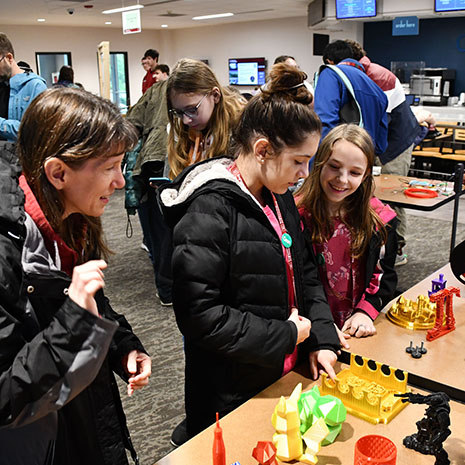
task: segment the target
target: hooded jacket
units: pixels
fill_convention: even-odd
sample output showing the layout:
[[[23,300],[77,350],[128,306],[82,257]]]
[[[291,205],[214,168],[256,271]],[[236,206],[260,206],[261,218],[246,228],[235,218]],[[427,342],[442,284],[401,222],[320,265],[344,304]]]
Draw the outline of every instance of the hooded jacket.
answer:
[[[2,465],[87,464],[127,464],[125,445],[130,449],[129,438],[112,368],[124,377],[120,358],[133,349],[144,350],[124,318],[114,313],[101,291],[95,297],[102,318],[98,318],[75,303],[66,296],[71,279],[56,267],[44,244],[43,238],[32,219],[23,211],[24,195],[18,184],[20,169],[11,143],[0,144],[0,280],[0,445]]]
[[[173,304],[178,326],[185,338],[185,401],[188,436],[192,436],[214,422],[216,412],[223,416],[277,380],[282,375],[285,356],[293,352],[296,346],[297,332],[295,325],[287,320],[289,315],[286,267],[280,239],[257,201],[227,168],[233,161],[228,158],[214,158],[189,167],[172,183],[161,187],[159,199],[167,224],[173,228]],[[291,251],[294,269],[297,307],[300,314],[310,319],[312,323],[310,337],[298,347],[302,351],[322,349],[339,350],[339,342],[332,318],[318,274],[314,255],[307,256],[300,219],[292,196],[289,192],[276,197],[286,228],[292,238]]]
[[[379,155],[386,151],[387,144],[388,122],[386,111],[388,101],[385,95],[378,85],[365,74],[363,65],[352,59],[346,59],[337,65],[347,77],[352,85],[357,102],[360,106],[363,118],[364,127],[370,135],[375,146],[375,152]],[[314,108],[321,120],[323,125],[322,138],[326,136],[331,129],[341,123],[340,111],[349,100],[349,92],[340,77],[331,69],[325,68],[320,73],[315,90],[315,99]]]
[[[25,111],[34,98],[46,89],[45,79],[31,72],[18,73],[9,80],[10,90],[8,113],[8,119],[0,118],[0,136],[9,141],[16,141],[18,134],[21,119]]]

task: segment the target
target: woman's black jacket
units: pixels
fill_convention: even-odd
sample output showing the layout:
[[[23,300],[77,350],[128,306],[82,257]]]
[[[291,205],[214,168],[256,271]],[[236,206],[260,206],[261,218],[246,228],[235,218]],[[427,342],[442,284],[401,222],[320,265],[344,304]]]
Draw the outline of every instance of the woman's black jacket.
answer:
[[[289,315],[287,278],[281,242],[256,200],[242,188],[227,168],[231,161],[227,158],[218,158],[199,163],[184,171],[172,184],[161,187],[159,199],[167,224],[173,228],[173,303],[178,325],[185,339],[185,398],[188,434],[195,434],[213,422],[216,411],[224,415],[274,382],[282,375],[285,355],[293,352],[296,345],[297,331],[295,325],[287,320]],[[323,288],[319,280],[315,258],[306,251],[299,215],[291,194],[275,195],[285,223],[293,241],[291,249],[295,274],[297,305],[300,314],[310,319],[312,323],[310,338],[300,347],[306,351],[321,349],[338,350],[339,342]]]
[[[136,457],[129,436],[113,371],[126,378],[122,368],[121,357],[134,349],[143,350],[141,343],[134,335],[126,319],[114,312],[101,292],[95,296],[102,318],[96,317],[73,302],[66,296],[70,278],[60,271],[49,267],[50,263],[43,241],[23,209],[24,195],[18,184],[19,167],[12,144],[0,144],[0,461],[1,465],[87,464],[103,465],[127,464],[125,447]],[[33,243],[34,248],[28,251],[24,243]]]

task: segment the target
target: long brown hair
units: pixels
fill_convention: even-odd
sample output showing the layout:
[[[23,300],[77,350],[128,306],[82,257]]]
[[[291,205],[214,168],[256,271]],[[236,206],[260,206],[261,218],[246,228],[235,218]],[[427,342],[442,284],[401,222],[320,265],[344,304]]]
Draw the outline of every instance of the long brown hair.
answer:
[[[363,255],[373,234],[377,230],[381,231],[382,242],[385,243],[387,235],[385,226],[370,204],[374,189],[374,182],[372,174],[372,168],[375,156],[373,143],[370,136],[364,129],[352,124],[343,124],[331,130],[321,143],[315,158],[314,165],[310,175],[296,194],[299,207],[303,207],[310,213],[311,219],[312,242],[322,243],[328,240],[333,232],[333,224],[328,212],[327,200],[320,183],[321,172],[332,153],[334,144],[340,140],[345,140],[357,146],[365,155],[367,159],[367,169],[364,179],[356,191],[344,199],[341,208],[342,215],[341,219],[351,232],[352,240],[352,255],[357,258]]]
[[[274,153],[278,156],[284,147],[291,147],[301,145],[310,133],[321,133],[321,123],[317,115],[310,107],[313,97],[304,84],[307,75],[294,66],[283,63],[273,65],[266,87],[251,99],[246,106],[234,133],[234,140],[236,147],[236,153],[250,153],[255,140],[262,136],[268,140]]]
[[[62,220],[65,207],[59,191],[48,181],[44,168],[45,161],[52,157],[58,158],[73,168],[78,168],[86,161],[93,158],[115,156],[131,149],[137,143],[137,132],[133,126],[122,117],[117,107],[109,101],[79,89],[61,87],[49,89],[40,94],[30,105],[23,116],[18,136],[17,151],[23,169],[23,173],[29,185],[53,230],[60,236],[69,247],[79,253],[81,263],[94,258],[107,257],[110,252],[104,241],[100,218],[75,213]]]
[[[244,102],[227,89],[221,86],[212,70],[205,63],[195,60],[185,58],[178,61],[168,79],[167,88],[167,98],[168,110],[172,109],[171,100],[171,92],[207,94],[215,87],[219,89],[220,97],[219,101],[215,106],[207,127],[205,137],[213,136],[213,141],[206,154],[206,158],[227,154],[229,150],[231,131],[235,125],[242,110]],[[169,112],[170,129],[168,137],[168,160],[170,168],[170,177],[176,177],[189,163],[189,153],[191,142],[188,135],[189,127],[183,123],[181,119],[174,117]]]

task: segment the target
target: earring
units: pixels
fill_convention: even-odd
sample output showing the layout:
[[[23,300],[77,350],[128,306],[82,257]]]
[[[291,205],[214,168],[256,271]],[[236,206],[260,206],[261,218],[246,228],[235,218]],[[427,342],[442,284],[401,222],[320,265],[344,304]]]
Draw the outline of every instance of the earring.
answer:
[[[262,165],[265,161],[265,160],[263,157],[261,160],[260,158],[260,162]]]

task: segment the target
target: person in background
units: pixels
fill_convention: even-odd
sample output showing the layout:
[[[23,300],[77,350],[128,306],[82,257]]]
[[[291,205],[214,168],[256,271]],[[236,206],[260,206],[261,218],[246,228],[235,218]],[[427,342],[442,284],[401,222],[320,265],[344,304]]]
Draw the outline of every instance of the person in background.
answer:
[[[0,33],[0,82],[7,83],[9,87],[8,106],[8,112],[6,117],[0,116],[0,139],[11,141],[16,141],[18,133],[20,122],[24,112],[34,98],[46,89],[45,79],[31,72],[26,72],[19,67],[16,62],[14,56],[14,49],[9,39],[4,33]],[[3,115],[5,109],[3,103]],[[3,92],[6,92],[4,88]]]
[[[158,51],[154,49],[148,49],[143,56],[141,64],[146,72],[146,74],[143,79],[142,86],[142,93],[144,94],[156,81],[155,72],[155,68],[158,63],[159,55]]]
[[[167,101],[170,127],[168,137],[168,159],[171,178],[175,178],[188,166],[199,161],[228,153],[231,146],[231,134],[237,122],[245,101],[220,85],[217,78],[209,66],[200,61],[185,58],[177,62],[168,80],[167,93]]]
[[[126,448],[137,464],[137,457],[129,435],[113,371],[128,383],[128,396],[147,384],[151,371],[151,362],[142,345],[123,316],[114,312],[103,294],[105,260],[110,252],[104,240],[100,217],[115,190],[124,186],[121,170],[122,155],[137,142],[137,134],[112,103],[85,91],[66,88],[52,88],[41,93],[26,110],[19,132],[16,156],[11,147],[1,152],[0,263],[0,443],[2,465],[60,464],[123,465],[128,464]],[[20,169],[16,163],[17,157],[22,165],[22,174],[18,180]]]
[[[168,79],[170,72],[169,66],[165,64],[157,64],[154,70],[154,74],[157,82],[163,81]]]
[[[296,195],[298,207],[303,221],[310,230],[311,238],[308,245],[318,257],[320,277],[324,285],[329,304],[336,324],[347,336],[364,337],[375,334],[374,321],[382,309],[394,296],[397,283],[397,277],[394,267],[397,248],[396,225],[396,213],[373,196],[374,184],[372,169],[374,161],[374,146],[369,134],[364,129],[352,124],[344,124],[333,128],[323,140],[316,155],[312,172]]]
[[[346,40],[353,52],[353,58],[362,64],[367,76],[375,82],[384,92],[388,100],[388,133],[387,138],[388,144],[386,150],[377,156],[376,164],[381,166],[381,173],[407,176],[410,168],[412,153],[416,139],[420,136],[421,129],[415,116],[406,100],[402,85],[397,77],[389,70],[378,64],[371,62],[362,46],[358,42],[351,40]],[[397,229],[399,250],[396,266],[407,264],[407,256],[405,252],[407,228],[407,216],[403,208],[395,206],[392,208],[396,211],[398,222]]]
[[[33,71],[31,67],[27,62],[23,61],[18,61],[17,64],[19,68],[26,72],[31,72]]]
[[[248,102],[234,131],[236,147],[235,159],[225,156],[203,160],[188,167],[171,183],[161,186],[159,198],[166,222],[173,228],[173,305],[178,326],[184,336],[185,358],[185,399],[186,419],[176,427],[170,439],[175,446],[181,444],[214,422],[216,411],[222,417],[281,377],[295,366],[298,352],[309,361],[312,378],[317,379],[322,369],[335,378],[333,367],[340,343],[317,271],[316,259],[311,249],[306,252],[299,214],[289,187],[308,174],[308,163],[319,145],[321,123],[309,105],[312,97],[303,84],[306,74],[293,67],[281,64],[273,68],[268,86]],[[211,112],[220,88],[207,86],[191,99],[186,93],[182,102],[176,95],[170,100],[173,106],[185,123],[203,124],[206,111]],[[196,119],[191,109],[210,96],[210,100]]]
[[[58,80],[54,85],[54,86],[63,87],[78,88],[79,86],[74,83],[74,71],[71,66],[64,65],[60,69]]]
[[[296,68],[301,69],[293,56],[285,55],[280,55],[274,60],[274,64],[283,63],[296,67]],[[314,89],[312,85],[306,80],[304,80],[304,84],[309,92],[314,96]],[[313,105],[313,101],[312,99],[312,104],[310,105]]]
[[[350,82],[355,94],[355,99],[359,104],[364,127],[370,135],[373,141],[376,154],[381,154],[385,152],[387,146],[388,120],[386,110],[388,102],[384,92],[365,73],[363,65],[352,58],[353,52],[350,46],[343,40],[336,40],[325,47],[323,60],[326,65],[336,65],[346,76]],[[315,89],[315,110],[322,122],[323,126],[322,136],[325,137],[332,128],[342,123],[355,122],[353,121],[344,121],[341,116],[341,112],[352,100],[350,93],[343,81],[335,71],[326,67],[320,71]]]
[[[129,214],[133,214],[137,211],[147,248],[153,265],[155,282],[157,290],[156,295],[160,302],[161,306],[168,307],[172,305],[171,283],[171,242],[169,230],[164,223],[156,199],[156,190],[150,186],[150,178],[163,178],[165,169],[167,153],[167,133],[168,117],[166,97],[167,80],[154,83],[130,110],[126,118],[139,130],[139,138],[138,151],[128,153],[125,161],[126,191],[126,199],[125,204]]]

